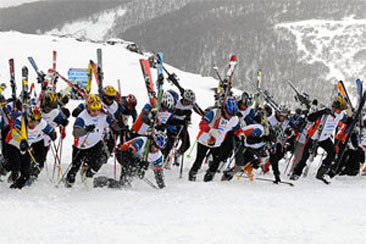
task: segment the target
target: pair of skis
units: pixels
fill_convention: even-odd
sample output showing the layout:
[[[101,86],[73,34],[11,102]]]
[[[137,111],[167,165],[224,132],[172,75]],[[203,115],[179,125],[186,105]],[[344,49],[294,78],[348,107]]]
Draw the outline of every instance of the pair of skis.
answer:
[[[233,76],[237,63],[237,56],[233,54],[230,58],[230,61],[226,71],[225,76],[223,80],[222,81],[220,75],[219,77],[220,81],[219,86],[217,90],[217,96],[219,100],[218,103],[218,109],[216,113],[216,115],[214,119],[213,129],[218,129],[220,124],[222,113],[225,108],[225,102],[231,89],[232,80]],[[208,146],[214,146],[216,142],[216,138],[212,136],[210,136],[208,140]]]

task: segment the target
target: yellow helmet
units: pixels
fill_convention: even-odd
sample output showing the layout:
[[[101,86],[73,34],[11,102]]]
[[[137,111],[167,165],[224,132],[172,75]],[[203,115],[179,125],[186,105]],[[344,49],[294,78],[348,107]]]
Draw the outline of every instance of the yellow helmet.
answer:
[[[342,95],[338,94],[334,99],[333,102],[333,106],[336,108],[343,110],[347,109],[347,101]]]
[[[104,89],[104,94],[107,96],[111,97],[115,97],[117,94],[117,93],[116,89],[112,86],[106,86]]]
[[[28,114],[27,114],[29,119],[33,121],[40,121],[42,118],[42,113],[40,109],[36,105],[32,105],[28,110]]]
[[[53,108],[57,108],[57,98],[56,93],[52,90],[47,90],[44,95],[43,98],[42,105],[43,109],[45,107]]]
[[[93,94],[90,94],[88,98],[87,97],[86,106],[87,108],[93,110],[101,110],[102,106],[102,104],[100,99],[97,95]]]

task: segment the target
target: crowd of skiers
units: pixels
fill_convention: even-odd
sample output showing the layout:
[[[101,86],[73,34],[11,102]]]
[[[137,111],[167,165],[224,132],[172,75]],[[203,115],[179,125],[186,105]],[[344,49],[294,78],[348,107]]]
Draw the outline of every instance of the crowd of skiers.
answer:
[[[74,141],[72,148],[72,163],[62,174],[62,180],[66,187],[72,187],[80,170],[83,182],[90,187],[115,183],[119,186],[129,186],[134,178],[144,179],[146,170],[153,168],[156,183],[159,188],[165,188],[164,170],[179,164],[179,160],[191,146],[188,128],[194,110],[201,118],[197,140],[193,145],[197,147],[197,154],[188,174],[188,181],[196,181],[198,172],[206,158],[209,166],[202,181],[212,181],[217,173],[222,171],[221,181],[230,181],[234,176],[247,177],[253,181],[253,168],[266,173],[272,168],[275,183],[281,183],[279,164],[286,154],[293,155],[289,170],[290,180],[298,180],[306,167],[316,154],[317,148],[321,147],[325,152],[325,156],[316,174],[316,178],[328,184],[334,175],[357,175],[365,159],[359,136],[356,129],[348,136],[347,125],[352,122],[352,117],[346,114],[348,100],[340,94],[335,95],[330,107],[321,107],[314,101],[310,109],[291,111],[283,104],[275,108],[260,101],[258,94],[253,95],[245,90],[239,97],[230,95],[223,97],[222,105],[210,107],[203,111],[194,106],[196,98],[194,92],[188,88],[180,94],[171,89],[163,93],[158,111],[149,103],[145,104],[139,114],[136,110],[137,98],[132,94],[121,96],[113,86],[106,86],[100,96],[92,94],[71,112],[67,109],[68,97],[56,92],[52,86],[48,86],[39,97],[29,98],[30,102],[26,105],[19,100],[7,99],[0,94],[1,113],[0,124],[1,131],[2,155],[0,165],[0,174],[7,177],[11,188],[21,188],[34,182],[43,169],[51,147],[59,134],[62,139],[66,137],[65,128],[69,123],[69,115],[75,117],[72,134]],[[101,184],[93,177],[113,155],[121,166],[120,179],[116,181],[107,180]],[[340,162],[336,160],[343,148],[347,149]],[[346,136],[352,138],[344,145]],[[57,163],[61,171],[61,162]]]

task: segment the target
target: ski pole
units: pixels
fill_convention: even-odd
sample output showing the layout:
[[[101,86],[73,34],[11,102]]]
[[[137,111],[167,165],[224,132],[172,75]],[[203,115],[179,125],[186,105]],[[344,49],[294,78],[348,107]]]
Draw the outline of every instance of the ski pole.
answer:
[[[52,143],[54,150],[52,150],[52,152],[55,151],[55,155],[54,153],[55,159],[57,159],[58,163],[59,174],[61,173],[62,176],[63,174],[63,172],[61,164],[61,158],[60,160],[61,155],[58,155],[58,149],[57,151],[55,143],[53,140]]]
[[[183,151],[181,162],[180,169],[179,178],[182,178],[183,171],[184,157],[184,153]],[[184,139],[182,147],[184,151],[185,150],[185,146],[187,138],[188,131],[187,124],[186,122],[186,126]]]
[[[79,149],[75,156],[72,159],[72,161],[67,168],[64,174],[61,175],[61,179],[58,182],[56,186],[57,188],[61,182],[65,180],[65,175],[67,175],[67,174],[71,168],[72,164],[72,163],[79,155],[81,151],[81,149]],[[84,143],[85,143],[87,139],[90,134],[90,133],[89,131],[86,135],[86,136],[82,144],[80,145],[84,145]]]
[[[60,139],[57,147],[55,147],[55,149],[52,148],[51,146],[52,152],[54,156],[54,165],[53,170],[52,179],[54,179],[55,171],[56,171],[57,159],[59,158],[56,158],[57,154],[58,151],[60,147],[61,139]],[[56,151],[56,155],[55,155],[54,151],[55,150]]]

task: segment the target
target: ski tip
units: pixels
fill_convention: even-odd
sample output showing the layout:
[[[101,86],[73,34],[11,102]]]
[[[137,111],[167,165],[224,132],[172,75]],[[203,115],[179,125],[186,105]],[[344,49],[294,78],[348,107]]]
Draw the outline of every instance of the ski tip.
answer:
[[[230,61],[237,61],[237,56],[236,55],[232,55],[230,59]]]

